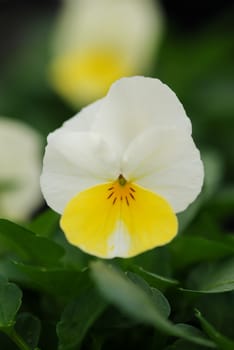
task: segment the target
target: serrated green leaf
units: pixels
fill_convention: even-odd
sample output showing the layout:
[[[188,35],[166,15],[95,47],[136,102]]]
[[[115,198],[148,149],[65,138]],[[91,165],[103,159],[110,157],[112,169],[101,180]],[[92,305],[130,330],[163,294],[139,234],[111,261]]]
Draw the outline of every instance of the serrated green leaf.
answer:
[[[17,317],[15,327],[16,332],[17,332],[31,349],[35,349],[38,344],[40,336],[41,328],[41,324],[39,319],[33,315],[29,313],[20,313]]]
[[[209,337],[217,344],[219,349],[224,350],[233,350],[234,348],[234,341],[226,337],[218,332],[202,315],[199,310],[196,310],[195,314],[197,318],[198,318],[200,322],[202,327]]]
[[[77,349],[82,342],[88,330],[103,311],[106,305],[105,303],[96,292],[95,289],[90,289],[81,295],[77,299],[72,301],[65,309],[57,326],[57,333],[59,341],[59,350],[70,350]]]
[[[54,265],[58,264],[59,259],[63,256],[64,252],[63,248],[53,241],[46,238],[37,236],[30,231],[22,227],[7,220],[0,219],[0,241],[4,242],[5,247],[8,247],[9,251],[19,257],[24,261],[29,261],[34,264],[41,265],[41,266]]]
[[[184,329],[178,327],[163,316],[149,294],[129,280],[124,274],[110,266],[107,265],[102,262],[99,261],[91,263],[91,270],[92,276],[100,292],[106,300],[112,303],[117,307],[130,316],[139,321],[150,325],[156,328],[162,332],[170,335],[183,338],[195,343],[210,347],[215,347],[214,343],[202,337],[194,336]]]
[[[18,310],[21,304],[22,294],[21,290],[14,284],[13,283],[9,283],[3,278],[1,278],[0,281],[0,328],[6,328],[11,327],[14,325],[15,321],[15,317]]]

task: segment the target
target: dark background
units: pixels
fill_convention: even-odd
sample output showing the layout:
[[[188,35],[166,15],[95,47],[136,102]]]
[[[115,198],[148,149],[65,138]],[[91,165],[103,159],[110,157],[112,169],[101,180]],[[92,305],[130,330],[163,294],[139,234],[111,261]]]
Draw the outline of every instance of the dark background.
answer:
[[[4,61],[9,54],[13,53],[17,46],[23,39],[25,31],[29,28],[31,21],[35,21],[42,16],[54,16],[59,7],[61,1],[57,0],[32,0],[0,0],[0,31],[1,51],[0,62]],[[164,0],[160,2],[165,13],[166,14],[169,25],[175,27],[173,28],[187,36],[189,33],[198,31],[208,24],[207,22],[218,20],[221,16],[226,16],[230,18],[230,24],[227,17],[227,31],[229,26],[234,26],[234,0],[215,0],[211,1],[201,0],[193,1],[173,0]]]

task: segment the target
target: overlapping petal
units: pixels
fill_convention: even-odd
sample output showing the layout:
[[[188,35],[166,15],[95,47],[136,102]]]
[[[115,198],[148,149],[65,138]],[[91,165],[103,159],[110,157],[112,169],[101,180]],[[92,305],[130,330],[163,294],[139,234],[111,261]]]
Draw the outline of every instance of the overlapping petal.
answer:
[[[99,116],[94,123],[93,129],[101,135],[122,155],[132,140],[147,129],[156,127],[171,126],[177,126],[181,129],[185,129],[189,133],[191,133],[191,123],[184,110],[182,105],[172,90],[167,86],[157,79],[141,77],[124,78],[113,84],[108,94],[99,109]]]
[[[89,132],[73,132],[62,129],[48,136],[49,143],[45,151],[43,172],[41,178],[41,186],[48,205],[61,214],[68,201],[81,191],[85,189],[100,183],[106,182],[118,176],[119,166],[115,154],[111,149],[99,135]]]
[[[78,132],[83,132],[90,131],[92,126],[96,119],[101,106],[104,100],[104,98],[94,102],[86,107],[82,108],[81,111],[74,116],[68,120],[63,124],[62,128],[67,129],[71,131]],[[54,136],[57,131],[56,131],[52,133]],[[60,129],[58,129],[58,132],[60,132]]]
[[[168,126],[169,127],[158,127],[141,134],[131,143],[124,156],[122,165],[123,173],[130,181],[134,181],[156,193],[164,197],[172,206],[175,212],[179,212],[185,209],[197,196],[201,189],[204,176],[204,172],[202,162],[200,158],[200,154],[196,147],[190,134],[184,128]]]

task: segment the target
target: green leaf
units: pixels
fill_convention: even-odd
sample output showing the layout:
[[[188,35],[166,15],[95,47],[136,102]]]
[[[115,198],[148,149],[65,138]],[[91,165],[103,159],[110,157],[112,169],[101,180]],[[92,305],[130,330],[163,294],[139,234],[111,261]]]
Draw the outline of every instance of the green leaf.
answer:
[[[148,271],[141,267],[136,265],[129,266],[129,268],[134,272],[141,276],[147,283],[154,287],[159,289],[160,290],[165,291],[167,288],[175,286],[179,284],[180,283],[176,280],[167,278],[154,273]]]
[[[28,265],[16,262],[11,262],[13,263],[8,263],[5,267],[7,272],[11,279],[13,279],[17,281],[31,289],[42,291],[51,295],[57,295],[65,298],[69,298],[77,296],[84,290],[86,290],[90,285],[90,280],[88,275],[87,270],[81,271],[65,268],[48,268],[33,266]]]
[[[168,318],[170,314],[171,310],[170,305],[168,301],[165,297],[158,289],[150,287],[143,278],[136,274],[129,272],[127,272],[127,277],[135,284],[144,290],[150,297],[155,304],[161,314],[166,318]]]
[[[151,296],[141,288],[128,279],[122,272],[118,271],[112,267],[107,265],[100,261],[91,263],[91,270],[92,276],[100,292],[106,300],[112,303],[121,310],[138,321],[148,324],[169,335],[183,338],[195,343],[210,347],[215,347],[214,343],[202,337],[194,336],[190,334],[187,330],[178,327],[163,316],[158,305],[156,305]]]
[[[93,259],[93,257],[87,254],[82,251],[77,247],[70,244],[67,240],[64,234],[60,229],[56,233],[56,242],[63,247],[63,248],[65,252],[63,257],[61,260],[63,266],[65,267],[82,270],[83,269],[87,267],[90,260],[91,259]]]
[[[29,225],[29,229],[40,236],[47,237],[52,237],[58,225],[60,215],[49,209],[36,217]]]
[[[223,241],[214,240],[210,240],[206,238],[197,236],[187,236],[181,235],[171,242],[169,246],[172,256],[173,264],[176,268],[182,268],[187,266],[198,262],[215,260],[219,259],[223,257],[229,256],[234,254],[234,246],[230,245],[230,241],[223,238]]]
[[[96,292],[94,289],[90,289],[81,295],[75,300],[70,303],[65,309],[61,317],[60,321],[57,325],[57,331],[59,342],[59,350],[70,350],[77,349],[81,343],[89,329],[95,321],[100,315],[103,311],[106,305],[105,303]]]
[[[41,328],[41,324],[39,319],[33,315],[29,313],[20,313],[17,317],[15,327],[16,332],[17,332],[31,349],[35,349],[38,344],[40,336]]]
[[[206,315],[206,319],[220,332],[226,336],[232,339],[233,335],[234,313],[229,311],[234,310],[234,292],[228,292],[226,293],[208,294],[199,295],[195,295],[196,298],[192,295],[190,299],[191,300],[195,301],[194,306],[201,311],[202,315]]]
[[[37,236],[30,231],[22,227],[7,220],[0,219],[0,242],[4,242],[4,245],[8,248],[11,253],[15,254],[20,257],[24,261],[29,261],[35,264],[45,266],[49,265],[54,265],[58,264],[59,259],[63,256],[64,252],[63,248],[53,241],[46,238]]]
[[[203,329],[213,341],[217,344],[219,349],[224,350],[233,350],[234,348],[234,341],[231,340],[218,332],[202,315],[199,310],[196,310],[195,314],[196,316],[199,320]]]
[[[190,276],[188,280],[188,290],[182,288],[181,290],[193,293],[220,293],[232,291],[234,290],[234,258],[230,258],[221,262],[202,264],[200,265],[190,272]]]
[[[166,276],[166,278],[171,278],[171,277],[173,273],[173,267],[170,260],[170,252],[168,248],[168,245],[165,246],[156,248],[139,255],[129,259],[122,259],[121,261],[121,265],[125,271],[132,268],[133,265],[139,266],[143,266],[145,270],[146,270],[161,276]]]
[[[196,344],[192,344],[187,341],[183,339],[179,339],[172,345],[166,348],[165,350],[204,350],[204,347]],[[184,329],[192,335],[196,337],[197,336],[203,336],[203,333],[198,329],[190,325],[184,324],[181,323],[176,325],[182,329]]]
[[[192,344],[186,340],[180,339],[173,344],[165,348],[164,350],[204,350],[204,347],[196,344]]]
[[[21,290],[14,284],[12,283],[7,282],[6,279],[5,279],[1,277],[0,280],[0,328],[6,328],[11,327],[14,325],[15,321],[15,317],[18,310],[21,304],[22,294]]]

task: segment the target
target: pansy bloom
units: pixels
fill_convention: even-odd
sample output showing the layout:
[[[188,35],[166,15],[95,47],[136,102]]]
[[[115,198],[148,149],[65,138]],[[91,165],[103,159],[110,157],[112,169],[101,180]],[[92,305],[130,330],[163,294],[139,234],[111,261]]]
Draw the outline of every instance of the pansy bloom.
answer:
[[[49,78],[54,89],[69,102],[75,106],[89,103],[104,96],[113,82],[119,78],[144,73],[149,66],[158,49],[162,33],[163,19],[159,4],[154,0],[64,0],[56,23],[52,45],[52,55],[49,70]]]
[[[90,105],[68,121],[59,129],[49,135],[44,160],[44,165],[41,181],[42,190],[49,207],[62,214],[61,226],[69,242],[88,253],[104,258],[123,257],[130,257],[169,242],[174,238],[178,230],[176,213],[183,211],[199,194],[203,181],[203,167],[200,156],[191,136],[191,123],[176,95],[165,85],[156,79],[141,77],[121,78],[112,85],[106,97]]]

